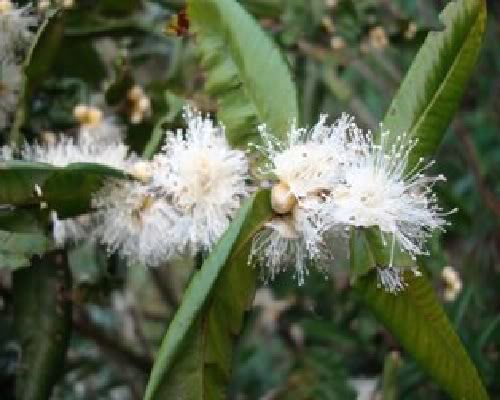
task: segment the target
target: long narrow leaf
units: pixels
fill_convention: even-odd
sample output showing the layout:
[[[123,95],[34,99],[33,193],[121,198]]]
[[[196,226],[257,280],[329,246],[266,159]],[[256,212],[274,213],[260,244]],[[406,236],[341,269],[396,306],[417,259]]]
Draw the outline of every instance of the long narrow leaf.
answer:
[[[364,302],[384,324],[403,346],[437,382],[445,390],[455,399],[489,399],[475,368],[464,349],[462,343],[454,331],[436,296],[432,287],[425,276],[416,277],[410,272],[405,273],[405,277],[408,287],[402,292],[396,295],[387,292],[377,287],[376,273],[372,272],[358,281],[355,287],[358,293]]]
[[[433,155],[443,136],[450,121],[458,106],[467,83],[475,65],[484,33],[486,17],[486,5],[484,0],[460,0],[451,2],[439,16],[446,29],[441,32],[430,32],[412,64],[384,119],[384,128],[390,130],[392,140],[405,131],[411,138],[418,138],[418,143],[411,155],[410,166],[414,164],[420,157]]]
[[[218,244],[200,269],[193,277],[184,295],[183,300],[164,338],[150,377],[144,399],[149,400],[161,398],[193,399],[214,398],[207,395],[207,391],[223,391],[228,378],[231,360],[232,336],[241,329],[243,315],[249,304],[256,280],[255,271],[247,264],[249,248],[253,236],[271,216],[269,191],[260,191],[246,202]]]
[[[257,123],[266,123],[275,135],[284,135],[291,121],[298,118],[297,94],[289,70],[278,49],[253,18],[234,0],[188,0],[188,13],[194,30],[197,35],[196,40],[202,55],[202,65],[207,72],[206,90],[218,100],[218,116],[225,125],[230,142],[236,146],[244,145],[250,140],[255,140]]]

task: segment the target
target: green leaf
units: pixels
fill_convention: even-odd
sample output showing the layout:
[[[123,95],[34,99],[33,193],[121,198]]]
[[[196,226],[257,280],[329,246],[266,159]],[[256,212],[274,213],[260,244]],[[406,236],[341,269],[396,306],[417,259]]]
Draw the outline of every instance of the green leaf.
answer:
[[[32,45],[29,50],[23,65],[23,76],[22,89],[18,106],[10,133],[10,142],[13,144],[21,144],[22,140],[21,129],[27,118],[30,100],[36,87],[41,81],[49,70],[52,64],[59,47],[64,31],[64,20],[62,12],[56,12],[49,15],[40,26],[38,30]]]
[[[489,399],[476,370],[454,330],[435,295],[432,287],[425,276],[416,277],[411,271],[406,271],[404,277],[409,286],[402,292],[395,295],[387,292],[377,287],[376,271],[373,272],[358,280],[355,289],[365,303],[385,325],[404,347],[453,399]]]
[[[31,257],[35,255],[41,256],[44,253],[50,248],[51,242],[48,238],[41,233],[15,233],[3,231],[0,231],[0,269],[5,268],[13,270],[20,268],[29,266]]]
[[[401,249],[397,242],[393,242],[393,235],[385,233],[383,235],[378,228],[372,227],[360,229],[352,227],[351,231],[349,244],[350,248],[350,265],[352,280],[354,283],[357,278],[366,274],[378,265],[383,266],[392,265],[397,268],[407,268],[414,267],[416,263],[409,254]]]
[[[351,230],[349,243],[350,255],[350,262],[352,279],[355,281],[359,276],[363,276],[377,266],[364,230],[352,228]]]
[[[458,106],[468,80],[472,72],[480,49],[486,21],[486,5],[484,0],[460,0],[449,3],[440,16],[445,28],[442,32],[430,32],[412,64],[400,88],[393,101],[383,122],[384,128],[391,132],[389,140],[393,140],[404,131],[412,138],[418,138],[418,143],[410,157],[410,166],[415,164],[419,158],[433,155],[442,138],[449,123]]]
[[[118,170],[103,165],[90,163],[74,163],[62,168],[43,163],[14,161],[0,163],[0,204],[8,204],[16,206],[31,206],[45,203],[48,209],[57,211],[60,217],[64,218],[88,211],[90,204],[91,194],[99,189],[104,179],[112,177],[119,178],[124,178],[125,174]],[[37,186],[42,190],[37,194]]]
[[[71,304],[69,300],[70,280],[65,255],[59,251],[47,254],[43,259],[35,258],[31,267],[15,271],[13,275],[13,293],[15,316],[15,327],[22,349],[20,365],[18,371],[16,394],[16,399],[23,400],[37,400],[50,398],[51,391],[63,369],[65,355],[71,332]]]
[[[289,70],[277,48],[255,20],[234,0],[188,0],[188,13],[202,57],[202,66],[207,72],[206,91],[218,100],[218,117],[226,126],[228,137],[232,145],[241,146],[256,140],[256,128],[259,123],[266,123],[276,136],[284,136],[291,121],[298,118],[298,110],[296,90],[291,78]]]
[[[199,270],[193,277],[184,295],[182,303],[170,325],[161,345],[146,391],[145,400],[162,399],[190,399],[221,398],[229,378],[233,337],[240,331],[245,310],[250,306],[255,287],[256,271],[248,263],[249,250],[253,236],[272,215],[269,191],[260,191],[245,203],[223,237]]]

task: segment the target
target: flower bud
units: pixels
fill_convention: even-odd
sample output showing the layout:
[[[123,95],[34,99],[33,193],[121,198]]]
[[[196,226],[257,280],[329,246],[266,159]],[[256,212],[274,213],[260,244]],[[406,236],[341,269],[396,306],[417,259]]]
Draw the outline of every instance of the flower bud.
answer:
[[[285,183],[281,182],[272,187],[271,194],[271,203],[273,211],[279,214],[286,214],[290,213],[297,202],[295,195],[291,192],[288,186]]]

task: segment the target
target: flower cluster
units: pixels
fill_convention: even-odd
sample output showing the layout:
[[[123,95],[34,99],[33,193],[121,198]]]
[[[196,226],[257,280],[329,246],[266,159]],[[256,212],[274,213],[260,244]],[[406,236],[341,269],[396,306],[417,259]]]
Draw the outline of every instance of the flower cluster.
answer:
[[[136,179],[130,180],[109,179],[93,197],[93,212],[78,217],[62,220],[52,211],[53,234],[56,244],[61,245],[85,239],[89,239],[104,244],[110,253],[117,252],[131,264],[158,265],[181,253],[209,252],[227,228],[233,216],[240,206],[241,200],[249,194],[248,177],[248,163],[244,152],[232,149],[227,142],[224,129],[188,106],[184,113],[188,129],[169,133],[162,151],[151,161],[143,160],[132,154],[123,142],[120,127],[101,117],[102,113],[94,107],[80,105],[73,112],[80,123],[77,139],[65,136],[45,135],[45,143],[26,144],[20,152],[22,160],[48,163],[60,167],[79,162],[99,163],[124,171]],[[12,159],[13,150],[5,146],[1,151],[0,160]]]
[[[291,267],[299,284],[303,284],[311,265],[323,270],[332,264],[332,240],[346,239],[352,229],[374,228],[379,230],[383,242],[391,247],[391,256],[386,265],[378,266],[379,284],[394,293],[404,289],[403,269],[410,268],[418,275],[417,269],[411,265],[394,265],[393,256],[396,248],[415,258],[426,253],[425,242],[435,229],[444,229],[447,214],[438,206],[433,187],[443,176],[430,177],[423,174],[432,164],[421,159],[413,166],[409,166],[409,157],[417,142],[403,135],[394,139],[388,132],[382,132],[378,143],[369,132],[363,132],[349,115],[343,115],[329,126],[324,115],[309,131],[292,125],[284,141],[272,136],[264,125],[259,128],[263,144],[253,146],[266,158],[258,171],[260,176],[272,181],[271,204],[275,216],[253,238],[249,263],[255,261],[264,266],[264,279],[272,279],[279,273]],[[125,171],[136,179],[125,180],[111,179],[93,197],[93,211],[89,214],[61,222],[53,212],[54,238],[59,245],[89,238],[105,245],[110,253],[117,252],[132,264],[157,265],[165,262],[179,254],[208,252],[223,234],[244,199],[251,192],[248,161],[244,152],[231,148],[226,140],[224,128],[188,106],[183,113],[188,129],[169,132],[162,150],[150,161],[131,155],[123,142],[120,128],[94,107],[81,105],[73,111],[80,124],[77,140],[61,135],[58,140],[48,135],[44,144],[25,145],[21,153],[23,159],[63,166],[76,162],[97,162]],[[13,156],[10,149],[2,148],[2,160]]]
[[[162,151],[150,162],[136,162],[130,173],[138,178],[138,182],[110,182],[94,196],[94,205],[101,220],[95,232],[100,241],[111,251],[117,250],[131,261],[147,265],[157,265],[180,253],[188,252],[194,254],[200,251],[209,251],[227,228],[232,217],[239,207],[242,199],[248,195],[249,189],[246,184],[248,171],[247,161],[243,152],[231,149],[225,137],[224,129],[190,108],[186,108],[184,114],[188,128],[184,131],[170,132]]]
[[[252,256],[267,266],[271,278],[278,272],[290,266],[294,268],[299,284],[303,283],[308,263],[312,262],[322,268],[332,260],[327,243],[335,236],[344,236],[352,228],[364,228],[373,227],[379,230],[385,243],[389,238],[391,243],[391,259],[388,265],[379,269],[380,284],[393,293],[405,288],[400,266],[393,266],[392,254],[396,245],[413,258],[426,253],[424,243],[434,229],[442,229],[446,224],[444,211],[437,205],[437,200],[431,189],[436,182],[444,180],[444,176],[428,177],[422,173],[433,164],[419,160],[416,166],[409,168],[407,159],[417,143],[403,135],[389,143],[389,132],[382,132],[380,143],[376,144],[370,132],[366,133],[358,128],[351,117],[344,115],[332,125],[327,125],[325,115],[311,130],[299,129],[292,125],[285,142],[277,141],[262,125],[261,134],[264,145],[256,146],[266,157],[268,161],[261,172],[274,178],[276,182],[272,188],[272,206],[277,216],[253,240]]]
[[[9,122],[13,111],[17,105],[22,83],[22,65],[28,48],[32,40],[33,36],[32,29],[38,24],[38,19],[33,13],[31,7],[27,6],[18,8],[9,0],[0,0],[0,129],[5,128]]]

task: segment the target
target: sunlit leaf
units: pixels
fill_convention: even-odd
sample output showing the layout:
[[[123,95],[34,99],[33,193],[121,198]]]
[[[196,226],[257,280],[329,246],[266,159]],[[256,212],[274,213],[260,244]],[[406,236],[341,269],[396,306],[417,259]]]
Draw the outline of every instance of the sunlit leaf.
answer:
[[[446,28],[442,31],[429,33],[424,43],[415,58],[400,88],[393,101],[383,122],[385,128],[391,132],[390,141],[405,132],[411,137],[419,140],[411,155],[409,165],[413,165],[421,157],[432,156],[440,143],[448,125],[458,106],[467,83],[475,65],[484,33],[486,17],[486,5],[484,0],[461,0],[450,2],[439,17]]]

